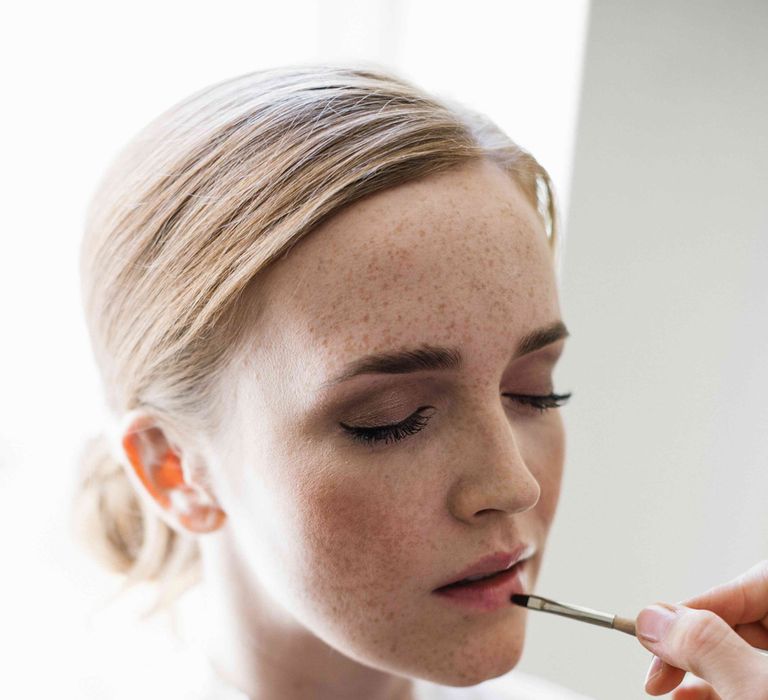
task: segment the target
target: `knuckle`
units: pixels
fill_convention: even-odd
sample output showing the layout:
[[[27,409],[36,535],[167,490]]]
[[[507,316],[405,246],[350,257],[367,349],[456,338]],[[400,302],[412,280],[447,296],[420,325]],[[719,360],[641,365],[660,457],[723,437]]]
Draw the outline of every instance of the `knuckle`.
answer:
[[[721,644],[727,635],[728,629],[715,614],[707,610],[693,610],[684,616],[680,622],[678,642],[686,655],[699,659],[716,650]]]

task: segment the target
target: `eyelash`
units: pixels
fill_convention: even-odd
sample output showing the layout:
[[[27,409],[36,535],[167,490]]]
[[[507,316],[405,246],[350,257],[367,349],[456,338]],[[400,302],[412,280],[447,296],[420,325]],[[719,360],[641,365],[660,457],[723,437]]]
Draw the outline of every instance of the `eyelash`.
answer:
[[[413,414],[399,423],[393,425],[368,427],[354,427],[341,424],[345,431],[349,433],[354,441],[369,445],[384,442],[385,444],[397,442],[420,431],[429,422],[430,416],[424,416],[420,412],[432,406],[422,406]],[[555,393],[541,396],[533,395],[503,394],[517,402],[541,413],[553,408],[557,408],[565,404],[571,397],[571,393],[560,395]]]

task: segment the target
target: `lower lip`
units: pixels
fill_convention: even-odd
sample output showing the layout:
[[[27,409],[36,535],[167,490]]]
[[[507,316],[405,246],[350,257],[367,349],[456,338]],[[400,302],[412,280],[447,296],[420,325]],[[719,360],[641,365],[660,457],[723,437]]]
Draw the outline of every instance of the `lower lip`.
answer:
[[[465,608],[481,611],[494,611],[504,607],[514,607],[510,599],[512,594],[525,594],[525,585],[523,568],[526,562],[522,561],[501,574],[466,585],[447,588],[437,589],[433,592],[450,603]]]

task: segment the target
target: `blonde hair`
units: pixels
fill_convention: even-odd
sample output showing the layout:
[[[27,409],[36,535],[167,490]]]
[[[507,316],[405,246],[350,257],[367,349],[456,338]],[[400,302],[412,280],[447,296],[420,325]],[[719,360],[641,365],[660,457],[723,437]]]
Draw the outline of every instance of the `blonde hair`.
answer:
[[[95,358],[102,378],[108,408],[116,418],[136,408],[148,409],[182,431],[204,430],[218,421],[217,378],[239,342],[244,293],[258,283],[259,273],[335,212],[365,196],[477,158],[488,158],[506,169],[539,214],[554,252],[558,228],[552,184],[546,170],[485,117],[444,99],[439,100],[397,77],[371,67],[304,65],[252,72],[203,88],[167,110],[139,132],[111,164],[94,194],[87,213],[81,256],[83,302]],[[158,584],[159,600],[149,615],[163,607],[200,578],[197,539],[169,528],[150,508],[146,496],[135,491],[105,438],[94,438],[86,448],[73,511],[75,533],[113,570],[125,575],[126,587],[141,581]]]

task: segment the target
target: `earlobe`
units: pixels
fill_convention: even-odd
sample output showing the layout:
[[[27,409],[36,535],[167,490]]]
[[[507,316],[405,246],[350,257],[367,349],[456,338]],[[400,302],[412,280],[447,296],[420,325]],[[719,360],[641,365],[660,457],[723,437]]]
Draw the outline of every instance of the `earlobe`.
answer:
[[[195,482],[190,474],[186,474],[182,464],[183,459],[177,450],[171,445],[161,427],[148,416],[144,415],[131,419],[122,437],[122,447],[129,464],[134,485],[144,491],[159,506],[161,515],[174,529],[196,533],[208,533],[219,529],[226,518],[226,514],[216,503],[201,484]]]

